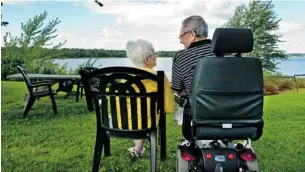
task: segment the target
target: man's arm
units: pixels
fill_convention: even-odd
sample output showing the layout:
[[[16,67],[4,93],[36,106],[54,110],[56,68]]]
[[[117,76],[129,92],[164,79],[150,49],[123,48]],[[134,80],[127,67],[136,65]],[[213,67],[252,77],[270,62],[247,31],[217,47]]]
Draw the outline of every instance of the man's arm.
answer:
[[[178,51],[173,58],[172,73],[172,78],[171,83],[172,81],[172,85],[171,87],[174,91],[179,92],[183,91],[184,89],[182,82],[182,75],[179,64],[177,58]]]

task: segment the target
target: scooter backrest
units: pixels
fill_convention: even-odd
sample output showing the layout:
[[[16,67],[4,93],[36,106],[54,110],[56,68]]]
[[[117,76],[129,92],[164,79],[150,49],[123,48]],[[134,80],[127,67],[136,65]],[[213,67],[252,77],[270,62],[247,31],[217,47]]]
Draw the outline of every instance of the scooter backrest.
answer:
[[[257,58],[245,57],[240,57],[240,53],[247,53],[252,51],[253,47],[253,37],[251,29],[237,28],[220,28],[215,30],[212,41],[212,51],[219,57],[204,57],[198,61],[195,67],[194,76],[192,82],[192,87],[190,97],[190,107],[193,123],[197,125],[213,127],[223,127],[225,123],[233,128],[236,127],[246,127],[253,126],[262,127],[263,119],[262,120],[263,110],[263,73],[261,61]],[[237,53],[239,57],[223,57],[223,55],[230,53]]]

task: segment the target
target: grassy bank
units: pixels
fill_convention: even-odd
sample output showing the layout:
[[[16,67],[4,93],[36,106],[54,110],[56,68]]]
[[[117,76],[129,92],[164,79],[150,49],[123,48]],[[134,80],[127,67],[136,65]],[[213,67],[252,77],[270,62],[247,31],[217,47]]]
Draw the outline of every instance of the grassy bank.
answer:
[[[81,99],[77,104],[74,97],[63,100],[64,94],[56,95],[56,101],[58,108],[58,114],[54,116],[49,98],[43,98],[34,105],[26,119],[22,118],[24,99],[24,94],[26,90],[24,82],[7,82],[3,81],[1,86],[2,124],[1,132],[2,136],[2,142],[1,146],[2,154],[2,167],[1,171],[5,172],[24,171],[49,171],[64,172],[69,171],[78,172],[90,171],[93,155],[95,136],[95,114],[87,112],[85,100]],[[265,97],[264,119],[265,121],[264,133],[262,138],[258,141],[252,143],[258,156],[261,169],[266,172],[297,172],[304,171],[305,167],[305,146],[304,142],[305,138],[304,132],[305,110],[305,89],[302,89],[297,95],[294,89],[284,94]],[[116,139],[111,139],[111,146],[112,156],[108,158],[102,157],[101,166],[101,171],[109,171],[114,172],[149,171],[150,167],[149,156],[148,151],[143,158],[137,159],[132,158],[128,153],[126,149],[134,144],[132,140]],[[167,151],[168,159],[164,162],[158,161],[158,166],[162,172],[168,172],[175,171],[175,154],[178,143],[181,137],[181,130],[173,120],[173,113],[167,116]],[[145,148],[149,148],[148,142]]]

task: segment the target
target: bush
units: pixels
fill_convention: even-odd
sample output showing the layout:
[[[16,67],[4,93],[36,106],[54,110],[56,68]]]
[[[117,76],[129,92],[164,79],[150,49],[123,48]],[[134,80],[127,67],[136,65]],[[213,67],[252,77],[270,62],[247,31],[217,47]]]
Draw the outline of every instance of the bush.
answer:
[[[70,71],[67,70],[67,65],[65,64],[63,65],[55,64],[51,61],[43,60],[34,61],[31,63],[24,64],[26,63],[21,59],[16,58],[14,59],[2,58],[1,63],[1,80],[7,80],[7,76],[10,75],[18,73],[17,69],[17,65],[19,65],[23,67],[28,73],[45,74],[68,74],[72,72]]]
[[[305,79],[303,78],[301,79],[297,79],[297,82],[298,88],[305,88]]]
[[[278,86],[277,86],[273,83],[265,83],[264,86],[264,95],[274,95],[279,94],[279,90]]]
[[[285,75],[278,73],[274,73],[266,71],[264,71],[264,80],[265,90],[265,94],[269,95],[278,94],[279,91],[283,91],[290,90],[294,88],[296,88],[296,82],[297,82],[298,88],[305,88],[305,78],[297,78],[297,81],[295,81],[295,79],[290,77],[291,78],[285,77]]]
[[[284,81],[284,82],[280,84],[279,89],[279,91],[291,90],[293,87],[293,82],[291,81]]]
[[[23,62],[24,64],[23,60],[16,58],[9,59],[7,58],[3,58],[2,56],[1,63],[1,80],[7,80],[7,76],[13,74],[17,73],[18,72],[17,69],[17,65],[21,65]]]

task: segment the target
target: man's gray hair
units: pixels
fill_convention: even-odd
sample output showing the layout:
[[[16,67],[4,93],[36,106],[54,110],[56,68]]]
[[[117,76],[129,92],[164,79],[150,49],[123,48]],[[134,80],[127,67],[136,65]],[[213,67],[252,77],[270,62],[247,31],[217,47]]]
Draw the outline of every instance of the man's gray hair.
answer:
[[[144,63],[145,58],[147,58],[151,56],[155,53],[155,51],[152,44],[148,41],[140,39],[136,40],[131,40],[127,42],[126,48],[126,52],[128,59],[132,61],[136,67],[144,67],[145,64]]]
[[[186,29],[193,30],[195,32],[197,37],[202,37],[203,35],[206,39],[208,36],[208,25],[205,21],[201,16],[191,16],[187,18],[182,22],[182,25],[185,31],[189,31]]]

